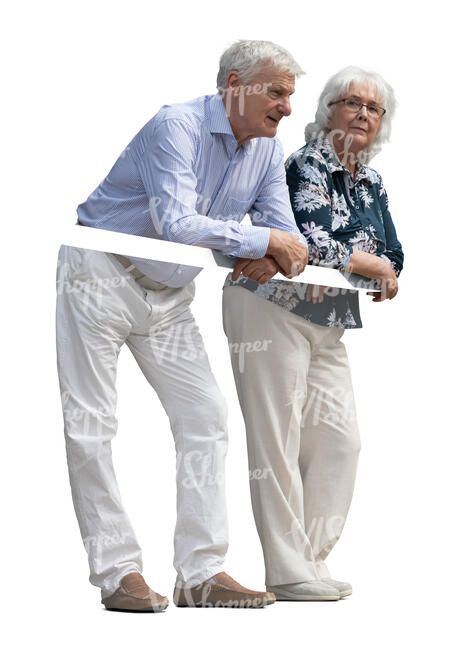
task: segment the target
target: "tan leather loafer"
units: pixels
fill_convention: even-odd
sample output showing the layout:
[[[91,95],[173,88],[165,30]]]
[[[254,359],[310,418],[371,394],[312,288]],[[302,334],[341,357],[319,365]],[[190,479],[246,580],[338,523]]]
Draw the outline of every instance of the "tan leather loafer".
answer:
[[[134,612],[159,612],[165,610],[169,603],[167,598],[151,590],[140,573],[135,572],[126,575],[121,579],[119,588],[111,595],[101,600],[107,610]]]
[[[224,572],[220,572],[201,584],[193,587],[176,586],[174,590],[174,602],[177,607],[225,607],[248,608],[260,608],[274,603],[276,599],[275,595],[270,592],[260,592],[245,588]]]

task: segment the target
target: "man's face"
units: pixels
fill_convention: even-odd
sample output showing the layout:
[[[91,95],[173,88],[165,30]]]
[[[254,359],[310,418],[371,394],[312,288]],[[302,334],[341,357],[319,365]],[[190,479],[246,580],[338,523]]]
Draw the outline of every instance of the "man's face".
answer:
[[[291,112],[290,97],[294,92],[295,78],[292,74],[277,71],[272,67],[263,67],[255,74],[248,85],[243,86],[237,74],[232,71],[228,77],[228,88],[233,88],[231,102],[230,118],[235,130],[246,139],[253,137],[266,137],[273,138],[276,134],[279,122],[285,116],[289,116]]]

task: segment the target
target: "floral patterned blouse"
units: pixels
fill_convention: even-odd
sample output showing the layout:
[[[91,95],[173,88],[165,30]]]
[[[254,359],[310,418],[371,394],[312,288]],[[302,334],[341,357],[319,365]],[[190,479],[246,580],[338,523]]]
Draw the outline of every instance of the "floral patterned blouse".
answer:
[[[285,164],[290,198],[296,222],[302,233],[306,236],[309,252],[309,264],[313,264],[342,269],[348,264],[354,248],[380,256],[388,262],[398,277],[403,265],[403,254],[388,207],[388,198],[380,175],[371,168],[361,164],[354,179],[350,173],[340,162],[327,137],[309,142],[289,157]],[[262,285],[243,277],[233,283],[230,273],[223,286],[241,286],[318,325],[345,328],[357,328],[362,327],[359,309],[358,292],[354,290],[329,289],[321,303],[315,304],[306,300],[305,295],[307,284],[272,279]]]

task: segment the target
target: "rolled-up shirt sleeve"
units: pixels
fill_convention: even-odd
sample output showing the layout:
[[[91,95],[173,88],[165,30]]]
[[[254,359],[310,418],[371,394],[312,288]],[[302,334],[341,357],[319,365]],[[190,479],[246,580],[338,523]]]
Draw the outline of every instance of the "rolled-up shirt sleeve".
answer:
[[[149,199],[150,213],[156,233],[168,241],[213,248],[231,256],[257,258],[264,256],[268,246],[269,234],[253,226],[239,223],[232,219],[225,221],[198,214],[196,207],[198,197],[196,192],[197,180],[194,170],[199,144],[198,136],[186,121],[172,118],[165,120],[157,127],[149,141],[138,163],[140,176]]]
[[[380,256],[382,258],[390,264],[396,275],[398,277],[403,268],[404,256],[402,246],[396,235],[396,231],[389,209],[389,202],[387,194],[381,179],[379,194],[379,198],[384,228],[386,242],[385,247]]]
[[[304,167],[301,166],[296,158],[289,161],[286,170],[286,180],[289,190],[290,199],[296,223],[306,239],[308,246],[310,264],[342,269],[348,264],[353,252],[352,246],[337,240],[333,235],[332,225],[331,202],[328,190],[320,164],[309,155],[304,161]],[[307,175],[303,170],[312,165],[315,172]]]

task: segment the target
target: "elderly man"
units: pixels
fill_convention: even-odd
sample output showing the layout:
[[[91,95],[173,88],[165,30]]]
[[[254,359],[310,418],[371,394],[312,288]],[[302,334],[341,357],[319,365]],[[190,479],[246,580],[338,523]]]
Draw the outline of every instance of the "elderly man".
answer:
[[[66,448],[73,500],[90,567],[90,582],[101,589],[102,601],[107,609],[162,611],[169,601],[150,589],[143,579],[141,550],[121,502],[111,458],[111,440],[116,432],[116,363],[121,346],[126,342],[144,374],[157,393],[170,420],[177,453],[177,521],[174,540],[177,580],[173,598],[176,606],[237,606],[260,607],[275,601],[273,594],[245,589],[222,570],[228,542],[225,490],[222,480],[227,445],[226,406],[211,371],[198,329],[190,312],[196,268],[62,246],[60,250],[58,272],[57,327],[58,368],[64,415]],[[78,209],[79,224],[88,226],[213,248],[241,260],[265,258],[274,261],[289,278],[299,273],[307,264],[307,246],[295,223],[286,186],[282,147],[275,137],[280,119],[290,114],[290,100],[296,77],[304,73],[289,53],[281,47],[266,41],[239,41],[222,54],[217,82],[219,93],[176,105],[164,105],[131,141],[104,180]],[[252,226],[239,223],[250,211]]]

